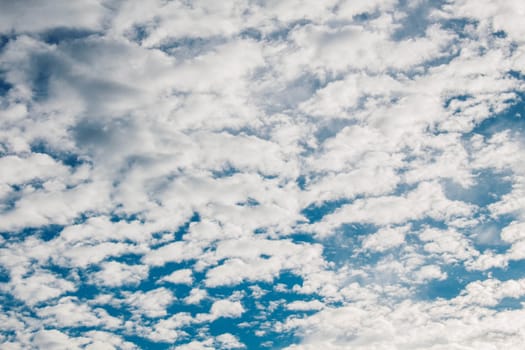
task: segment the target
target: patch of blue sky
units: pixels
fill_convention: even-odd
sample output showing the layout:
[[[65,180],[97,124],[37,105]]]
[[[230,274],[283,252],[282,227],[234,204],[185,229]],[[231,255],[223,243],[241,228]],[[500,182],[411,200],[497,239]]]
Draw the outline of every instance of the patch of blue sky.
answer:
[[[21,198],[23,194],[22,190],[23,190],[25,186],[17,185],[11,185],[10,188],[11,188],[11,192],[10,192],[4,196],[4,200],[2,204],[2,211],[5,212],[15,209],[17,201]]]
[[[83,269],[72,267],[59,265],[52,261],[49,261],[41,265],[45,270],[50,272],[57,277],[66,279],[70,278],[74,275],[79,278],[79,281],[86,281],[88,280],[81,277],[88,277],[89,273],[95,270],[98,270],[98,266],[93,265]]]
[[[53,239],[60,235],[60,233],[64,227],[63,225],[52,224],[38,227],[25,227],[24,229],[15,231],[8,231],[0,232],[0,236],[4,239],[3,245],[10,243],[19,242],[26,240],[28,238],[37,238],[43,241],[43,242],[52,240]]]
[[[525,278],[525,258],[520,260],[510,260],[507,266],[502,268],[493,268],[489,270],[493,277],[503,281]]]
[[[311,233],[297,232],[295,232],[287,236],[293,243],[314,243],[318,242]]]
[[[254,229],[253,232],[255,235],[266,235],[268,231],[268,229],[264,227],[261,227]]]
[[[98,32],[91,30],[83,29],[67,27],[56,27],[58,28],[53,28],[42,33],[39,34],[43,42],[50,44],[58,45],[68,41],[85,39],[90,36],[95,34]]]
[[[45,154],[67,166],[74,168],[87,163],[89,161],[76,153],[70,152],[54,149],[45,141],[40,140],[32,143],[30,147],[32,153],[40,153]]]
[[[31,65],[31,76],[32,96],[35,102],[42,102],[47,100],[50,96],[50,84],[53,78],[64,74],[67,69],[62,62],[59,62],[59,59],[52,54],[48,53],[34,54],[30,59]]]
[[[188,221],[187,221],[177,229],[178,230],[174,232],[174,239],[177,240],[182,240],[184,235],[187,233],[192,223],[196,223],[201,221],[201,217],[198,212],[194,212]]]
[[[374,11],[376,12],[365,12],[357,14],[352,17],[352,20],[358,23],[365,23],[372,20],[376,19],[380,16],[380,12],[378,11]]]
[[[306,217],[309,223],[315,223],[321,221],[323,217],[333,212],[342,206],[351,202],[350,200],[346,199],[340,199],[336,200],[330,201],[325,201],[319,204],[314,203],[307,207],[302,210],[301,214]]]
[[[486,272],[476,271],[469,271],[460,263],[450,265],[440,264],[440,268],[448,275],[444,280],[434,279],[418,287],[417,291],[415,295],[417,299],[431,301],[439,298],[448,300],[457,297],[464,289],[466,285],[472,282],[485,279],[487,274]]]
[[[327,121],[323,123],[318,123],[319,125],[314,135],[316,138],[319,144],[321,144],[325,141],[337,135],[340,131],[346,127],[357,124],[357,121],[345,118],[332,118]],[[366,100],[366,96],[362,98],[360,98],[360,102]],[[354,109],[359,109],[359,106]]]
[[[478,251],[482,252],[489,250],[498,253],[505,253],[511,245],[508,243],[501,240],[501,230],[515,220],[515,217],[511,215],[501,215],[495,218],[491,218],[481,223],[477,226],[469,230],[472,234],[473,245]]]
[[[525,301],[525,297],[514,298],[510,297],[506,297],[499,301],[498,304],[491,308],[497,311],[510,310],[518,310],[523,309],[523,304]]]
[[[244,201],[235,203],[237,206],[250,207],[256,207],[260,205],[260,201],[259,203],[256,199],[249,197]]]
[[[111,292],[111,288],[105,288],[88,283],[87,278],[89,269],[85,270],[75,269],[70,271],[70,273],[73,273],[80,278],[78,279],[85,282],[78,282],[77,287],[78,287],[75,291],[67,292],[62,296],[68,296],[77,298],[82,302],[87,302],[100,295],[107,292]],[[107,310],[111,315],[116,316],[115,312],[119,309],[108,304],[104,304],[99,306],[102,308]],[[108,311],[115,311],[112,313]]]
[[[373,262],[377,262],[380,256],[375,254],[355,256],[355,251],[361,247],[361,241],[364,237],[377,231],[377,226],[370,224],[366,224],[355,223],[351,224],[345,224],[335,230],[334,234],[323,240],[323,257],[328,261],[335,264],[335,266],[342,266],[352,262],[357,265],[362,265]]]
[[[457,101],[463,102],[473,98],[475,96],[473,96],[469,94],[458,94],[460,95],[455,95],[448,98],[444,100],[443,106],[446,108],[448,108],[452,102]],[[456,111],[453,111],[456,113],[460,111],[458,108]]]
[[[513,91],[516,96],[513,100],[506,101],[511,105],[501,113],[495,114],[479,123],[471,132],[463,135],[463,139],[468,139],[474,134],[479,134],[488,137],[496,133],[508,130],[512,133],[519,133],[523,136],[525,129],[525,93],[518,91]],[[516,79],[525,80],[523,76],[511,73],[508,73]]]
[[[7,81],[4,79],[3,80],[0,74],[0,97],[2,97],[6,95],[12,87],[12,84],[11,84]]]
[[[318,76],[311,73],[307,73],[302,75],[298,78],[287,85],[283,94],[283,91],[277,91],[271,92],[272,96],[268,96],[272,103],[266,106],[267,112],[271,111],[275,112],[295,109],[302,102],[309,99],[315,92],[324,87],[329,83],[330,79],[320,79]]]
[[[432,22],[430,14],[432,10],[441,8],[440,7],[447,2],[444,0],[428,0],[418,1],[414,7],[414,2],[410,2],[407,0],[401,0],[399,3],[398,11],[406,12],[406,16],[402,17],[401,26],[392,34],[392,39],[399,41],[420,36],[424,36],[427,28]]]
[[[0,283],[5,283],[9,282],[10,278],[9,271],[2,266],[0,266]]]
[[[229,288],[208,289],[211,296],[226,296],[231,294],[234,290],[241,290],[248,296],[242,300],[243,305],[246,311],[239,319],[220,319],[210,324],[210,330],[212,334],[217,335],[225,332],[229,332],[237,336],[246,345],[248,349],[264,349],[268,347],[264,345],[271,343],[271,348],[282,348],[293,343],[297,339],[292,333],[276,333],[271,326],[277,322],[285,320],[288,317],[294,315],[304,315],[311,314],[313,311],[296,311],[287,309],[286,305],[294,301],[305,301],[312,300],[313,295],[303,295],[291,291],[294,285],[302,285],[302,278],[290,272],[283,272],[271,282],[262,282],[244,283],[235,287],[233,290]],[[265,292],[260,297],[255,298],[250,287],[257,286]],[[284,286],[282,290],[274,288],[279,285]],[[264,334],[255,334],[259,330],[264,330]],[[270,305],[275,302],[279,303],[275,308]],[[243,328],[242,324],[251,325]]]
[[[410,221],[409,223],[411,226],[412,231],[419,231],[427,227],[431,227],[439,229],[444,230],[448,228],[448,226],[445,221],[439,220],[434,219],[432,218],[426,217],[424,218]]]
[[[214,48],[227,42],[226,38],[219,36],[213,36],[211,37],[181,37],[163,41],[158,47],[161,50],[172,56],[173,56],[182,61],[191,59],[205,54],[212,51]],[[145,39],[143,38],[139,40]]]
[[[0,53],[9,42],[12,38],[12,36],[8,34],[4,33],[1,33],[0,36]]]
[[[482,281],[489,277],[502,281],[521,279],[525,277],[525,260],[519,260],[515,261],[511,260],[506,267],[495,267],[484,271],[468,270],[460,261],[453,264],[439,264],[443,272],[447,273],[447,278],[443,280],[432,280],[420,286],[417,291],[416,296],[422,300],[433,300],[438,298],[445,299],[451,299],[459,295],[469,283],[477,281]],[[513,299],[512,303],[516,303],[516,299]],[[506,307],[505,304],[500,307]]]
[[[118,131],[123,130],[130,124],[128,121],[114,120],[106,121],[95,118],[84,118],[77,123],[71,130],[73,133],[76,144],[80,147],[92,147],[98,145],[108,145],[112,136]],[[131,159],[131,164],[132,164],[135,159]]]
[[[473,174],[475,182],[473,186],[466,188],[450,180],[446,179],[442,181],[442,187],[448,199],[462,201],[482,207],[482,208],[501,199],[503,195],[508,194],[512,189],[512,180],[509,178],[510,172],[503,171],[503,172],[492,169],[483,169]]]
[[[140,44],[142,44],[143,40],[147,38],[148,34],[148,26],[144,24],[137,24],[133,25],[132,30],[129,31],[125,34],[127,38]]]
[[[366,26],[369,22],[378,19],[381,15],[380,11],[374,10],[376,11],[366,11],[356,14],[352,16],[351,21],[347,18],[341,19],[336,18],[327,20],[326,23],[327,26],[334,29],[338,29],[347,25],[350,23],[358,25]],[[338,4],[334,8],[334,12],[339,11],[340,7]]]
[[[99,214],[93,211],[85,211],[83,212],[82,212],[72,219],[72,224],[77,225],[81,224],[85,222],[90,218],[95,216]],[[66,188],[69,189],[69,187]]]
[[[411,184],[402,182],[397,184],[393,192],[392,191],[392,195],[397,196],[399,196],[407,193],[411,191],[416,189],[418,185],[418,183],[413,183]],[[403,174],[406,170],[407,169],[399,169],[398,171],[398,175],[399,175]]]
[[[440,55],[424,61],[419,65],[407,71],[400,72],[408,78],[413,79],[419,76],[423,76],[427,74],[430,69],[448,64],[460,55],[461,51],[453,46],[448,51],[444,51]],[[388,72],[391,76],[399,76],[399,71],[395,69],[389,69]],[[394,104],[395,100],[392,101]]]
[[[510,70],[508,73],[510,77],[515,78],[513,79],[525,80],[525,74],[519,71],[514,70]],[[522,93],[521,91],[517,93],[520,93],[523,101],[523,91]]]
[[[177,295],[179,297],[190,291],[189,287],[183,284],[174,284],[167,282],[160,282],[161,279],[175,271],[185,269],[191,269],[196,261],[190,260],[186,261],[180,262],[169,262],[161,266],[152,266],[149,271],[148,278],[140,282],[139,286],[130,286],[131,289],[145,291],[155,289],[162,285],[169,289],[174,291]],[[205,272],[199,272],[193,271],[193,276],[195,280],[194,285],[202,285],[205,277]],[[141,261],[136,261],[137,265]]]
[[[440,22],[440,26],[444,29],[448,30],[456,35],[461,39],[464,39],[471,36],[472,34],[467,28],[478,25],[478,21],[474,19],[465,17],[466,18],[455,18],[445,19]]]
[[[492,35],[498,38],[507,38],[507,33],[505,31],[501,30],[498,30],[494,32],[493,31]]]
[[[188,335],[177,340],[174,344],[182,344],[198,338],[203,329],[208,330],[210,335],[215,336],[225,333],[230,333],[236,336],[250,349],[266,349],[271,342],[271,348],[281,348],[294,342],[298,339],[291,333],[277,333],[272,329],[272,325],[292,315],[307,315],[315,311],[296,311],[287,309],[285,304],[300,300],[312,300],[312,295],[302,295],[291,291],[294,285],[301,285],[303,281],[300,277],[289,272],[285,272],[276,277],[273,282],[244,282],[237,285],[212,288],[205,288],[209,296],[197,304],[187,305],[183,300],[189,293],[191,286],[169,284],[157,284],[155,280],[177,269],[187,267],[183,264],[168,264],[161,268],[152,269],[148,281],[130,289],[129,292],[139,290],[143,293],[161,286],[168,289],[175,294],[178,299],[166,309],[169,316],[183,312],[194,316],[208,312],[214,301],[228,298],[240,291],[244,296],[241,300],[245,311],[240,318],[220,318],[206,324],[191,324],[180,328]],[[171,343],[149,341],[145,336],[128,336],[124,333],[124,338],[148,349],[166,349]],[[131,311],[126,307],[121,308],[110,305],[101,305],[110,315],[123,319],[131,317]],[[195,274],[196,281],[193,287],[201,285],[205,274]],[[108,289],[107,292],[119,295],[128,288]],[[252,290],[255,285],[264,292],[259,296],[255,297]],[[277,285],[284,286],[284,289],[275,289]],[[86,295],[85,300],[91,299],[93,295]],[[264,330],[264,333],[255,334],[257,330]],[[275,302],[279,303],[277,307],[270,305]],[[155,319],[145,320],[152,323]],[[85,299],[79,294],[79,299]]]
[[[397,257],[399,256],[398,251],[398,247],[392,248],[385,252],[385,251],[380,252],[376,251],[366,250],[359,250],[360,246],[360,240],[356,240],[355,249],[346,249],[346,251],[339,252],[340,255],[336,266],[350,265],[355,267],[362,268],[372,268],[384,258]],[[364,281],[360,275],[353,277],[354,281]],[[327,260],[333,256],[327,253]],[[332,248],[332,251],[336,250],[338,248]],[[333,262],[332,259],[328,261]]]
[[[121,213],[113,212],[110,217],[110,221],[114,223],[123,222],[125,222],[130,223],[134,221],[141,221],[140,216],[136,213]]]
[[[218,179],[232,176],[240,173],[240,170],[228,164],[227,164],[220,169],[216,169],[211,171],[213,180],[214,179]]]
[[[36,317],[36,313],[34,307],[28,305],[22,301],[14,297],[13,294],[0,290],[0,311],[10,311],[15,313],[32,317]],[[2,327],[0,327],[0,334],[2,334]],[[44,303],[40,303],[41,306]],[[38,305],[38,303],[35,304]]]
[[[306,176],[305,175],[301,175],[296,178],[296,183],[300,190],[304,191],[306,188],[306,187],[308,180]]]
[[[250,27],[242,30],[239,35],[242,39],[249,39],[257,41],[260,41],[263,37],[263,33],[259,30],[256,28]]]
[[[133,253],[126,253],[113,258],[112,260],[121,263],[130,264],[130,265],[139,263],[142,256],[141,254]]]
[[[12,341],[16,339],[16,334],[17,332],[13,329],[6,329],[4,330],[0,330],[0,334],[5,340]]]
[[[286,26],[281,26],[277,29],[268,33],[263,36],[263,40],[274,41],[286,41],[290,33],[298,28],[305,26],[313,22],[308,19],[305,18],[298,20],[287,23]]]

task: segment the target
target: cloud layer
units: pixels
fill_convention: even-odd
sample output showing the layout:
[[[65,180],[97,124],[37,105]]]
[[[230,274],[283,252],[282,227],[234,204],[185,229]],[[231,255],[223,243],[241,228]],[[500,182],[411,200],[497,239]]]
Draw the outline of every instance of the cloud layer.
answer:
[[[0,348],[5,349],[401,349],[520,349],[525,341],[525,275],[525,123],[523,116],[525,85],[525,5],[520,1],[439,0],[295,1],[37,1],[0,1]]]

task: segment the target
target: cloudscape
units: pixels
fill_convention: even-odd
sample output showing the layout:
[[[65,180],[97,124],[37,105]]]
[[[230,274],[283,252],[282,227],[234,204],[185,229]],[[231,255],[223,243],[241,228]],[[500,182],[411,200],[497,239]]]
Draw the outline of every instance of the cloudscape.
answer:
[[[110,349],[467,350],[522,350],[525,343],[525,1],[517,0],[0,0],[0,349]]]

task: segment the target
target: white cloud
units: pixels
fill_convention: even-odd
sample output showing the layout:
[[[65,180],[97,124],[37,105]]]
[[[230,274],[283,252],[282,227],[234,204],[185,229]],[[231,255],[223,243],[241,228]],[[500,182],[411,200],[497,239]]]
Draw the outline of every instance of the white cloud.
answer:
[[[525,294],[525,280],[511,280],[502,282],[494,279],[485,279],[487,280],[473,282],[468,284],[460,296],[457,297],[452,301],[461,304],[476,304],[494,306],[498,304],[498,301],[506,297],[511,298],[518,298]]]
[[[35,335],[33,341],[34,346],[38,349],[50,349],[48,348],[57,349],[81,349],[81,345],[88,343],[88,339],[80,337],[78,338],[72,338],[68,336],[68,335],[57,330],[42,330]]]
[[[120,320],[111,316],[103,309],[92,309],[88,306],[84,304],[79,304],[79,302],[76,298],[67,297],[60,299],[56,305],[43,307],[37,311],[40,317],[46,319],[46,323],[56,327],[99,327],[101,326],[107,329],[112,329],[116,328],[121,324]]]
[[[102,1],[81,1],[73,3],[66,1],[49,2],[27,1],[23,3],[16,2],[14,3],[8,1],[3,3],[3,9],[0,22],[1,22],[0,31],[5,32],[14,31],[18,32],[47,30],[52,28],[71,27],[87,30],[97,30],[101,27],[104,14],[107,10]]]
[[[180,262],[197,258],[201,254],[202,250],[200,247],[194,244],[186,242],[174,242],[151,251],[143,257],[142,261],[146,264],[156,266],[161,266],[168,262]]]
[[[443,280],[447,278],[447,274],[445,272],[441,271],[440,267],[435,265],[426,265],[421,268],[415,273],[416,281],[420,282],[424,282],[430,280],[436,279],[439,280]]]
[[[124,341],[121,337],[102,331],[90,331],[79,337],[72,337],[60,331],[52,329],[53,330],[39,330],[32,338],[29,346],[32,348],[41,349],[87,349],[91,350],[100,349],[121,349],[130,350],[137,349],[137,347],[131,343]]]
[[[268,240],[253,238],[240,240],[225,240],[219,243],[213,255],[202,257],[202,261],[227,259],[224,263],[209,270],[206,274],[206,285],[212,287],[217,286],[238,284],[245,280],[257,281],[255,280],[272,281],[282,270],[293,270],[299,274],[303,274],[320,269],[324,264],[324,260],[321,255],[321,247],[317,245],[295,244],[286,240]]]
[[[236,318],[242,315],[245,311],[245,310],[240,302],[236,301],[222,300],[218,300],[213,303],[210,310],[210,315],[211,319],[215,319],[223,317],[228,318]]]
[[[507,346],[512,349],[519,349],[522,336],[522,310],[511,310],[498,313],[485,313],[476,308],[469,308],[462,311],[448,309],[438,302],[435,304],[415,303],[407,302],[397,305],[394,309],[378,306],[368,309],[353,306],[331,309],[326,309],[315,315],[304,319],[289,319],[287,325],[292,327],[301,325],[305,331],[303,344],[290,346],[286,349],[313,349],[321,347],[328,349],[342,349],[350,347],[357,349],[384,348],[399,349],[403,348],[428,349],[473,349],[484,348],[489,349],[495,346]],[[472,319],[473,313],[480,316]]]
[[[86,267],[90,265],[100,263],[108,257],[122,255],[126,253],[140,253],[144,251],[144,248],[132,244],[105,242],[98,244],[91,244],[87,243],[74,245],[73,247],[63,247],[67,249],[61,252],[61,256],[54,257],[55,261],[62,265],[69,266]]]
[[[478,255],[477,251],[469,240],[454,230],[449,229],[445,231],[429,228],[420,233],[419,238],[426,243],[424,243],[424,250],[433,254],[438,254],[447,264],[458,260],[466,260]]]
[[[210,339],[206,341],[192,341],[189,343],[178,346],[177,346],[173,349],[178,350],[209,350],[214,349],[212,339]]]
[[[43,271],[38,271],[33,274],[25,278],[16,277],[7,284],[2,285],[2,289],[5,291],[9,290],[17,298],[25,302],[30,306],[40,302],[55,298],[67,292],[75,291],[77,288],[73,282],[60,278],[50,273]]]
[[[406,233],[410,230],[410,226],[406,225],[405,226],[393,227],[387,227],[379,230],[375,233],[367,236],[363,241],[362,246],[364,249],[369,250],[381,252],[398,246],[404,243]]]
[[[142,280],[148,276],[148,267],[141,265],[128,265],[113,261],[112,261],[101,264],[101,270],[93,275],[93,281],[97,284],[113,287],[132,284],[137,284]]]
[[[49,189],[30,191],[17,201],[14,209],[0,214],[2,221],[0,228],[5,231],[19,230],[26,226],[35,227],[53,224],[64,224],[72,223],[73,219],[77,217],[82,213],[87,211],[100,212],[105,212],[107,209],[106,197],[100,195],[100,191],[103,191],[107,184],[93,183],[79,186],[69,190],[60,188],[57,192],[54,188]]]
[[[167,315],[166,309],[175,299],[172,293],[166,288],[159,288],[145,292],[138,291],[133,293],[125,292],[126,297],[125,301],[130,306],[140,315],[143,315],[147,317],[154,318],[161,317]]]
[[[310,301],[295,301],[290,303],[286,305],[287,310],[300,311],[308,311],[319,310],[323,308],[324,308],[324,304],[321,302],[317,300],[314,300]]]
[[[245,345],[240,342],[235,336],[229,333],[225,333],[216,337],[216,339],[222,348],[227,349],[236,349],[245,348]]]
[[[437,220],[442,220],[449,223],[453,218],[469,217],[474,211],[474,206],[468,204],[460,201],[449,200],[445,195],[440,185],[436,183],[428,182],[424,182],[419,184],[416,189],[403,196],[391,196],[375,197],[367,199],[359,199],[350,204],[343,206],[333,213],[325,216],[321,222],[312,225],[307,229],[320,235],[325,235],[330,233],[336,228],[344,223],[355,223],[360,222],[377,224],[378,225],[401,224],[411,220],[418,220],[427,217]]]
[[[476,2],[469,0],[463,0],[448,4],[444,10],[455,17],[463,16],[483,21],[483,24],[493,26],[494,30],[502,30],[506,32],[515,40],[521,41],[525,33],[520,23],[519,19],[525,12],[525,8],[522,2],[518,1],[511,1],[500,3],[495,3],[485,0],[480,2]]]
[[[184,299],[184,302],[188,304],[198,304],[204,299],[208,296],[206,290],[202,289],[195,288],[191,290],[189,295]]]
[[[495,267],[500,268],[506,268],[511,260],[522,260],[525,256],[525,237],[523,236],[524,226],[522,222],[513,221],[509,225],[504,227],[501,231],[501,238],[503,241],[511,244],[509,248],[503,253],[496,253],[490,250],[488,250],[479,255],[477,259],[467,265],[469,268],[475,270],[487,270]]]
[[[192,269],[180,269],[182,270],[177,270],[166,276],[160,279],[159,282],[167,282],[177,284],[186,284],[191,285],[193,281],[192,273]]]

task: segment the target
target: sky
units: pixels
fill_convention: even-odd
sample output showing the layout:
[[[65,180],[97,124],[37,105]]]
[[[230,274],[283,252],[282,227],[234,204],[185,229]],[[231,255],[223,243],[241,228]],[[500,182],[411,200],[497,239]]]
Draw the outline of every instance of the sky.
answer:
[[[112,349],[463,350],[523,349],[525,332],[525,3],[521,0],[201,0],[0,0],[0,349],[67,349],[108,350]]]

